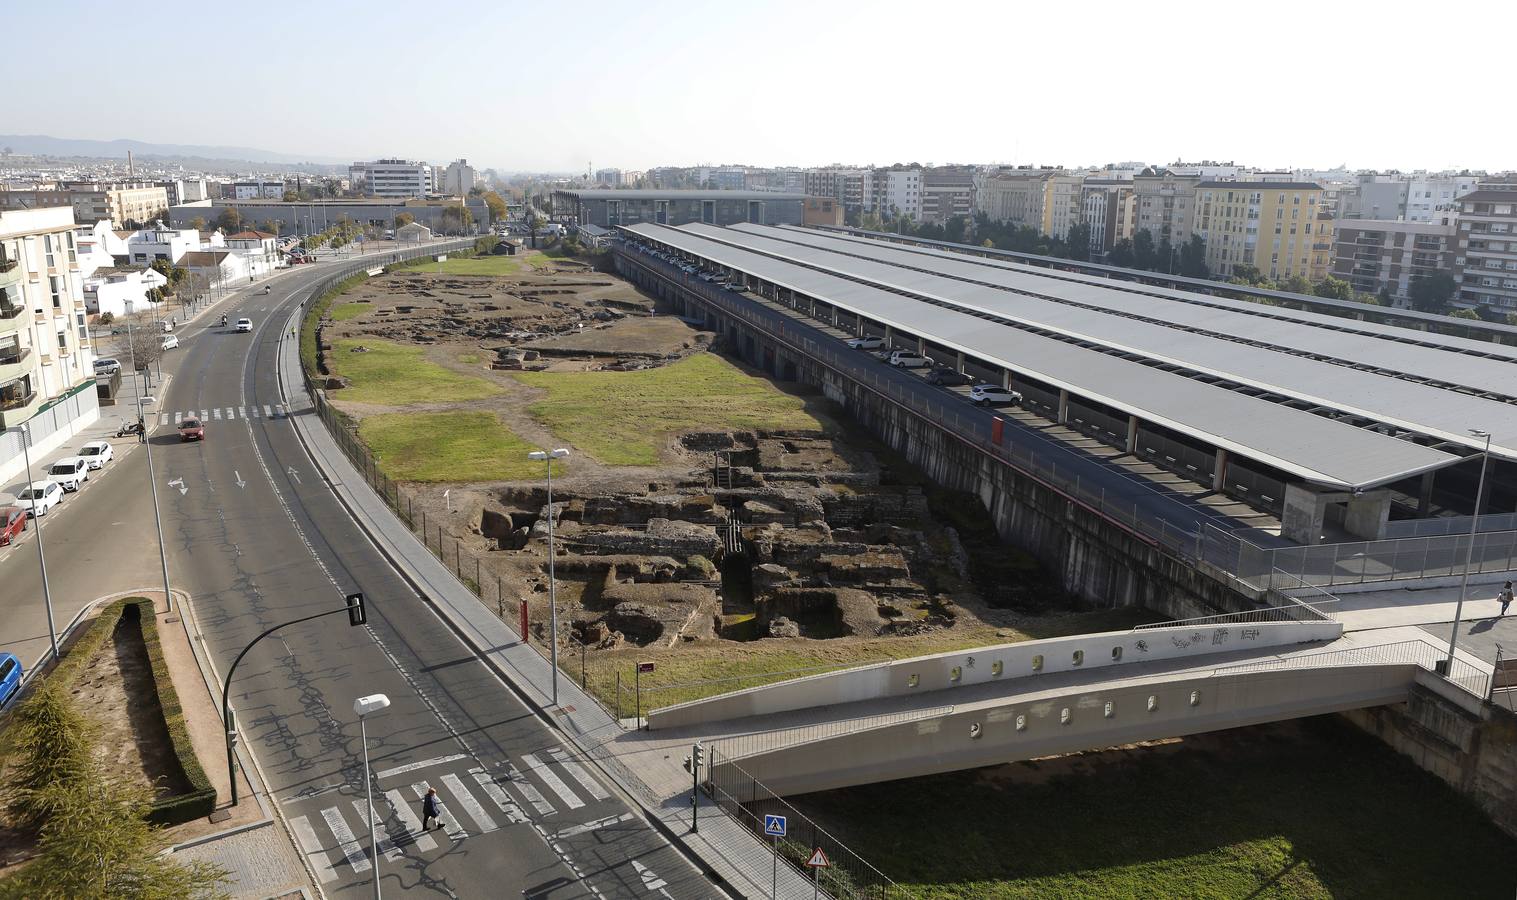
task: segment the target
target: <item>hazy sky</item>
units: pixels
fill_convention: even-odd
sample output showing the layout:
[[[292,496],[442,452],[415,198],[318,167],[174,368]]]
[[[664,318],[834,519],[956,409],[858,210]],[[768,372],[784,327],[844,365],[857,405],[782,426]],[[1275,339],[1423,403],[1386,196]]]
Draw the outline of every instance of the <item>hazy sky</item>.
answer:
[[[560,171],[717,163],[784,165],[993,162],[1077,165],[1124,161],[1231,160],[1264,167],[1517,168],[1517,116],[1497,85],[1510,84],[1511,59],[1480,39],[1483,28],[1515,21],[1507,2],[1443,2],[1408,16],[1397,8],[1327,0],[1236,7],[1229,3],[809,2],[413,2],[317,0],[300,4],[50,3],[2,0],[8,41],[0,55],[0,132],[256,147],[281,152],[360,159],[401,155],[439,162],[462,156],[485,168]]]

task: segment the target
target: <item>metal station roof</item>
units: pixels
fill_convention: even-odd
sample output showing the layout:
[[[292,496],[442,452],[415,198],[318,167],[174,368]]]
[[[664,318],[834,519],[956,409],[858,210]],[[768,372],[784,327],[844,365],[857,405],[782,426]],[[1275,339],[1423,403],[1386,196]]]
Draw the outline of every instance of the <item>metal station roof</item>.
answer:
[[[1492,433],[1492,450],[1517,458],[1517,406],[1500,398],[1517,398],[1517,363],[1460,352],[1332,331],[1308,324],[1255,318],[1236,311],[1172,302],[1103,285],[1071,282],[948,259],[930,259],[931,272],[920,270],[925,257],[902,257],[911,267],[854,256],[856,244],[837,252],[812,242],[837,242],[835,238],[786,230],[756,228],[718,229],[695,224],[684,229],[889,287],[1002,317],[1009,322],[1045,329],[1282,396],[1382,422],[1400,429],[1478,449],[1484,444],[1467,430],[1478,426]],[[866,251],[868,256],[892,257],[905,252],[884,246]],[[1495,399],[1451,388],[1447,382],[1497,395]],[[1338,363],[1312,357],[1332,356]]]
[[[1305,481],[1340,489],[1369,488],[1457,462],[1460,457],[1192,379],[973,314],[935,304],[712,240],[683,229],[644,224],[624,227],[626,231],[771,282],[901,330],[926,337],[949,348],[1031,376],[1238,455],[1270,465]]]

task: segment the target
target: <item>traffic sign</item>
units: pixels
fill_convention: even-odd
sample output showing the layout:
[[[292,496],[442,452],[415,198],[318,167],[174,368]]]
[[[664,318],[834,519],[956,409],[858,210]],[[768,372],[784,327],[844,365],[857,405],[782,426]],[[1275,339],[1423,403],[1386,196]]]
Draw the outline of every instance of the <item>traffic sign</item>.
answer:
[[[766,814],[764,818],[764,835],[774,837],[782,837],[786,836],[787,824],[787,817],[782,815]]]
[[[637,665],[637,671],[639,674],[644,673],[652,673],[655,669],[655,664],[652,662],[639,662]]]
[[[807,867],[817,868],[830,867],[831,864],[821,847],[817,847],[805,864]]]

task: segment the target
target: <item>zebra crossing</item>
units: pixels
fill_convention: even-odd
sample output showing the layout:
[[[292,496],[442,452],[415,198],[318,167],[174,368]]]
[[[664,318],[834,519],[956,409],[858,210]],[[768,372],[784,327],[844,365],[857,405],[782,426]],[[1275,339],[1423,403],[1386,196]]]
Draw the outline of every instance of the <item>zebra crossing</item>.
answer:
[[[521,768],[511,762],[492,772],[461,753],[413,763],[373,773],[380,785],[373,798],[378,840],[377,851],[393,862],[408,849],[424,855],[440,846],[531,821],[530,809],[538,819],[612,799],[609,791],[583,766],[558,747],[520,756]],[[339,799],[316,811],[290,817],[289,822],[303,853],[322,884],[339,879],[345,870],[356,876],[372,869],[369,844],[356,836],[368,833],[368,803],[362,796],[349,800],[347,810]],[[419,810],[429,788],[437,790],[440,817],[431,831],[422,830]],[[630,819],[624,814],[569,827],[564,836],[591,831]],[[428,769],[450,768],[425,780],[416,780]],[[396,787],[384,782],[401,782]]]
[[[235,420],[282,419],[287,417],[287,409],[281,404],[217,407],[158,413],[157,425],[175,425],[189,418],[198,418],[203,422],[223,420]]]

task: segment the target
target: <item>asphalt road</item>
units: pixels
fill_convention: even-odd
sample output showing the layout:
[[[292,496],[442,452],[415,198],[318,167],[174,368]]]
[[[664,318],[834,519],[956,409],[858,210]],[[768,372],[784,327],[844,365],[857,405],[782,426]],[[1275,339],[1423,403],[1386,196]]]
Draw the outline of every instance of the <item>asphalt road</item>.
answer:
[[[273,293],[227,300],[213,318],[182,331],[174,378],[157,407],[168,421],[151,435],[173,586],[191,593],[208,650],[223,676],[240,650],[260,632],[282,622],[341,607],[343,594],[360,589],[369,600],[369,625],[354,629],[342,613],[283,629],[258,644],[239,664],[230,692],[243,738],[256,757],[304,853],[330,896],[366,896],[372,889],[359,723],[351,707],[356,696],[384,692],[393,704],[367,723],[384,891],[455,897],[712,897],[718,891],[632,809],[591,765],[583,764],[452,634],[371,545],[314,469],[288,419],[283,418],[274,357],[289,310],[327,267],[317,265],[275,280]],[[151,529],[142,453],[135,453],[90,495],[70,499],[80,521],[120,521],[127,530]],[[49,531],[50,576],[82,567],[87,538],[53,541]],[[117,566],[131,585],[153,583],[152,538],[132,538],[147,565],[144,576],[113,556],[88,566]],[[180,444],[171,420],[192,410],[207,413],[205,442]],[[441,829],[420,831],[420,793],[435,786],[446,808]],[[218,324],[219,314],[254,319],[253,334],[239,334]],[[0,579],[20,561],[0,560]]]

